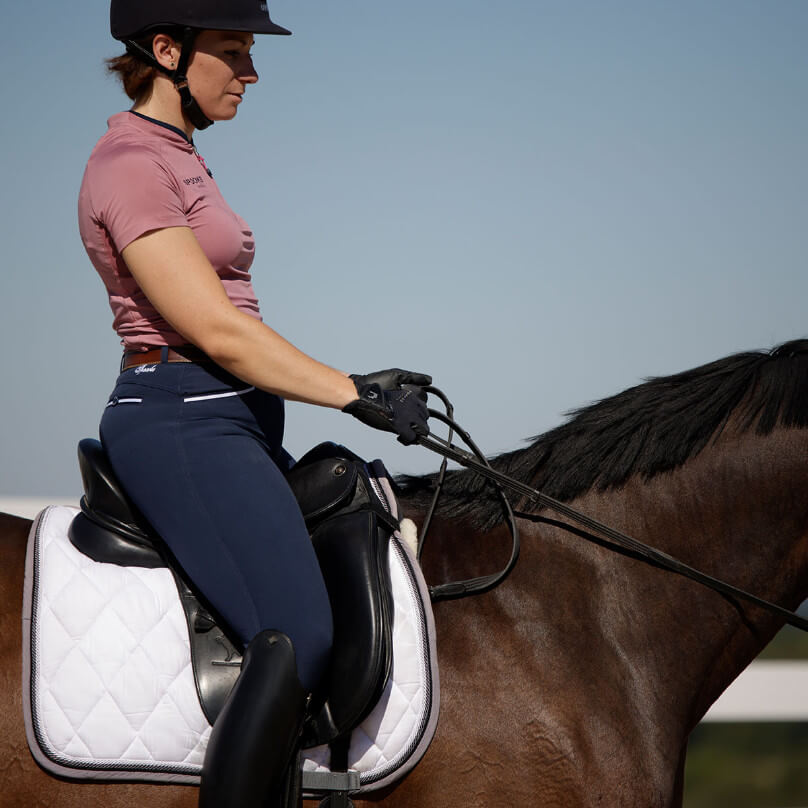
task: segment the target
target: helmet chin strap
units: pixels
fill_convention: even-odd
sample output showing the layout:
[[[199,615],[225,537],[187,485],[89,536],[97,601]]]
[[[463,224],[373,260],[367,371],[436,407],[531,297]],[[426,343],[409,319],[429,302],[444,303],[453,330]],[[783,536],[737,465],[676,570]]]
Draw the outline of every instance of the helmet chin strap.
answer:
[[[175,87],[179,93],[183,111],[196,130],[203,130],[215,123],[205,115],[190,92],[186,72],[197,33],[196,29],[188,27],[184,30],[182,46],[176,70],[171,77]]]
[[[182,111],[196,130],[203,130],[215,123],[206,116],[190,92],[186,73],[194,42],[198,32],[195,28],[186,27],[184,31],[178,65],[173,71],[165,67],[157,61],[153,54],[132,40],[125,40],[126,49],[130,54],[142,57],[146,57],[151,64],[171,78],[180,96]]]

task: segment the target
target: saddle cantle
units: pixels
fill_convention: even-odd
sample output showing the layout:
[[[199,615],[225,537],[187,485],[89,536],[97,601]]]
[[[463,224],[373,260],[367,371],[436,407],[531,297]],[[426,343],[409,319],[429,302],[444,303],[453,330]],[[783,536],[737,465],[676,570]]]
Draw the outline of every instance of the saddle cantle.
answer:
[[[304,738],[306,748],[330,743],[347,734],[368,715],[383,691],[390,674],[392,610],[387,555],[388,540],[398,523],[384,508],[385,499],[376,492],[362,460],[345,448],[326,442],[302,457],[287,477],[299,501],[321,566],[334,613],[335,639],[332,662],[321,710],[308,722]],[[213,724],[240,671],[240,653],[177,569],[167,549],[123,493],[99,441],[84,439],[79,444],[79,462],[85,491],[80,512],[69,527],[69,539],[76,548],[94,560],[126,566],[169,567],[175,577],[189,630],[195,684],[205,716]]]
[[[146,521],[129,501],[115,476],[105,452],[100,442],[92,439],[82,439],[77,447],[80,472],[85,493],[80,502],[82,514],[75,519],[70,529],[71,543],[94,560],[128,566],[155,568],[167,566],[161,552],[160,543]]]

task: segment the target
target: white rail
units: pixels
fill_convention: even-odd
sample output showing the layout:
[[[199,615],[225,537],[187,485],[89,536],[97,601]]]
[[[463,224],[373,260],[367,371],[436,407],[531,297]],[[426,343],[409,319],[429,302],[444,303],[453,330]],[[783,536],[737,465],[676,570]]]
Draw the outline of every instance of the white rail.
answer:
[[[78,507],[80,497],[78,495],[73,497],[46,497],[0,496],[0,512],[16,515],[32,519],[44,508],[49,505],[72,505]]]
[[[808,721],[808,661],[799,660],[755,661],[737,678],[712,707],[705,717],[705,721],[791,722],[796,721]]]

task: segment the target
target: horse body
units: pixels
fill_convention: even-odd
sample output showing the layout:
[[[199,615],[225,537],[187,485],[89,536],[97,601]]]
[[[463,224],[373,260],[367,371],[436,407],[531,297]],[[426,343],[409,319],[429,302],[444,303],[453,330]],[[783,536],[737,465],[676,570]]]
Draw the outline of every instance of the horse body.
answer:
[[[589,541],[546,511],[530,512],[529,503],[518,503],[523,536],[521,560],[503,585],[479,597],[437,603],[435,611],[441,678],[441,714],[437,735],[422,762],[401,784],[356,803],[360,806],[522,806],[668,808],[680,807],[687,736],[711,704],[779,629],[784,620],[607,546],[606,540]],[[568,425],[537,440],[531,448],[494,459],[500,469],[701,570],[792,609],[808,594],[808,342],[800,342],[769,354],[729,358],[699,371],[650,383],[581,411]],[[20,613],[27,520],[0,516],[2,624],[0,731],[0,806],[35,805],[45,808],[117,808],[147,804],[154,808],[193,808],[196,788],[144,785],[77,785],[40,772],[27,750],[20,706]],[[477,575],[500,567],[507,555],[507,532],[485,499],[485,486],[465,472],[452,472],[447,483],[447,500],[430,532],[423,560],[429,582]],[[421,522],[428,498],[422,483],[404,485],[403,514]]]

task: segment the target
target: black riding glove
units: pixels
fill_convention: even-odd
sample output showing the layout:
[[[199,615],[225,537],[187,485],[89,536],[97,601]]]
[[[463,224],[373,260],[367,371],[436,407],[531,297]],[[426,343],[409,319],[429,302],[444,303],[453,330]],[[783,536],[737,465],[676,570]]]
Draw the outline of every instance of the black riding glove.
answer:
[[[429,435],[426,395],[419,387],[431,384],[431,376],[394,368],[365,375],[351,375],[359,397],[345,406],[342,411],[350,414],[371,427],[396,433],[400,442],[405,445],[415,443],[419,435]]]

